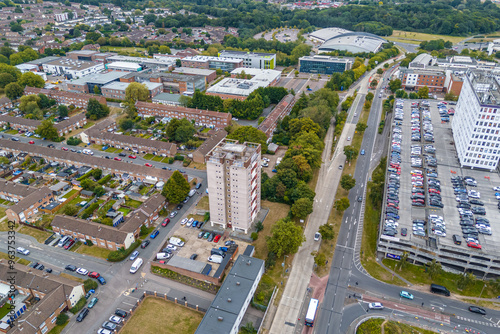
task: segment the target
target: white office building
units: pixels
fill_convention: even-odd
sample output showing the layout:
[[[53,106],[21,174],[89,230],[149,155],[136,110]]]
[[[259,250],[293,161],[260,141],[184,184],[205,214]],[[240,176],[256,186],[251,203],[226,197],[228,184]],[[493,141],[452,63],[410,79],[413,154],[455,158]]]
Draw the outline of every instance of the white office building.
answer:
[[[465,167],[487,169],[492,171],[496,169],[498,165],[500,157],[500,85],[496,78],[488,72],[478,71],[468,71],[465,77],[461,93],[456,108],[455,116],[452,121],[452,130],[458,156],[461,166]]]
[[[70,79],[76,79],[84,77],[88,75],[102,72],[104,69],[104,65],[105,64],[91,61],[76,60],[66,57],[62,57],[55,60],[43,64],[43,71],[48,74],[56,75],[57,76],[62,75],[66,75]]]
[[[234,140],[226,139],[206,155],[209,202],[211,225],[217,224],[225,228],[230,228],[247,233],[260,210],[261,202],[261,144],[247,143],[241,144]]]
[[[266,53],[262,53],[239,51],[232,51],[222,50],[219,55],[219,57],[233,59],[239,59],[243,60],[243,67],[247,68],[268,69],[274,69],[276,65],[276,54]]]

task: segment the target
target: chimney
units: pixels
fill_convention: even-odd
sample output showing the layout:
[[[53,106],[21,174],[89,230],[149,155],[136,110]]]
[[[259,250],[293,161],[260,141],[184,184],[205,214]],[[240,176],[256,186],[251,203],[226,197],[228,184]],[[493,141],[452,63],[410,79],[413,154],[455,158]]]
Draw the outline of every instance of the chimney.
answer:
[[[239,286],[240,284],[239,280],[238,282],[237,280],[236,285]]]
[[[232,300],[233,299],[229,298],[226,300],[230,303]]]
[[[249,259],[246,264],[249,266],[251,265],[251,261]]]
[[[223,321],[223,316],[222,318],[221,316],[216,319],[219,321]]]

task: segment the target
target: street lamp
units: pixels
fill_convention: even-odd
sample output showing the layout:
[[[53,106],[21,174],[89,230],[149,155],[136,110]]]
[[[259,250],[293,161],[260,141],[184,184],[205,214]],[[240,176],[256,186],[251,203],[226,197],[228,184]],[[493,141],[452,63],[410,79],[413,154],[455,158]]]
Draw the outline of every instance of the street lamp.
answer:
[[[479,298],[481,298],[481,296],[485,287],[486,287],[486,284],[484,284],[480,294]]]
[[[282,262],[283,272],[283,279],[285,276],[285,262],[288,255],[284,255],[284,261]]]

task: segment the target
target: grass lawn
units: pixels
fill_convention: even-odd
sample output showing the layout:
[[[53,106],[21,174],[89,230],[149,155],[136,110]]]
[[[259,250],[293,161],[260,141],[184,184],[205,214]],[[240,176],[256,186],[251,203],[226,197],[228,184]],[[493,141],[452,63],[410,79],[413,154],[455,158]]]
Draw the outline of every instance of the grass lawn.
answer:
[[[1,232],[5,232],[9,230],[8,224],[8,220],[6,219],[5,219],[0,222],[0,230]]]
[[[70,274],[63,272],[62,271],[59,275],[59,276],[76,281],[77,282],[83,283],[85,281],[82,278],[74,276]]]
[[[191,161],[189,165],[190,169],[191,168],[202,170],[206,170],[206,164],[197,163],[193,161]]]
[[[63,198],[67,198],[65,199],[69,198],[79,190],[76,189],[72,189],[72,190],[68,192],[68,193],[63,196]]]
[[[32,263],[28,260],[17,257],[15,257],[15,261],[20,264],[25,265],[29,265],[27,264]],[[0,252],[0,259],[2,259],[9,260],[9,255],[6,253]]]
[[[56,325],[52,330],[47,333],[49,334],[60,334],[62,331],[66,326],[69,322],[65,322],[67,323],[63,325]]]
[[[438,333],[433,331],[428,330],[409,325],[404,323],[392,321],[388,321],[380,318],[376,318],[367,320],[358,327],[357,334],[373,334],[382,333],[382,326],[385,333],[397,334],[416,333],[423,334],[427,334]]]
[[[155,157],[153,154],[146,154],[142,157],[145,158],[143,159],[150,160]]]
[[[156,156],[152,158],[152,162],[153,161],[159,162],[163,160],[163,157],[161,156]]]
[[[105,205],[100,207],[98,210],[98,215],[101,216],[105,215],[113,205],[116,201],[117,200],[109,200]]]
[[[144,195],[152,188],[150,187],[145,187],[143,188],[138,192],[142,195]]]
[[[88,246],[83,244],[74,251],[77,253],[84,254],[104,259],[107,259],[111,250],[108,249],[95,246]]]
[[[132,211],[131,209],[122,207],[117,210],[118,211],[122,212],[124,216],[127,216],[128,213]]]
[[[62,214],[64,210],[64,207],[67,205],[73,204],[78,206],[79,203],[85,200],[85,201],[87,200],[79,196],[76,196],[74,199],[66,203],[58,210],[57,214]]]
[[[125,201],[125,205],[128,206],[132,207],[137,208],[143,203],[141,202],[136,200],[128,199]]]
[[[96,123],[92,121],[88,121],[87,119],[87,123],[83,126],[83,129],[87,129],[94,125]]]
[[[193,334],[204,316],[202,313],[158,298],[148,297],[143,302],[136,310],[134,314],[121,330],[122,334],[148,333],[167,334]],[[168,314],[167,318],[164,314]],[[163,319],[160,321],[156,320]]]
[[[5,214],[6,208],[0,208],[0,218],[2,218],[6,216],[6,212]]]
[[[10,302],[9,304],[8,302],[4,304],[0,309],[0,319],[1,319],[5,316],[10,312]]]
[[[397,30],[393,30],[393,34],[385,39],[395,42],[399,42],[413,44],[419,44],[423,41],[428,41],[442,39],[445,41],[450,41],[455,44],[465,39],[465,37],[453,36],[439,35],[422,33],[414,32],[410,32]]]
[[[43,243],[50,235],[51,237],[51,233],[26,226],[22,226],[18,231],[18,233],[20,233],[34,237],[38,242]]]
[[[200,210],[209,210],[209,198],[207,194],[206,196],[202,196],[197,205],[196,208]]]
[[[5,132],[7,134],[18,134],[18,130],[12,129]]]

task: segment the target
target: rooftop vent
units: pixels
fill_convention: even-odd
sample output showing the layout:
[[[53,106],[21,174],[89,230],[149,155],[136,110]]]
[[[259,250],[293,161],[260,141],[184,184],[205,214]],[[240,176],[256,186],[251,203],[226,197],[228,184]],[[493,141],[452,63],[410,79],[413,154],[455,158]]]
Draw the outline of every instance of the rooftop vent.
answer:
[[[217,320],[219,321],[223,321],[223,317],[218,317]]]
[[[249,266],[251,265],[251,261],[249,260],[245,263]]]
[[[228,298],[227,301],[230,302],[233,300],[230,298]]]
[[[240,284],[239,280],[238,282],[237,280],[236,285],[239,286]]]

